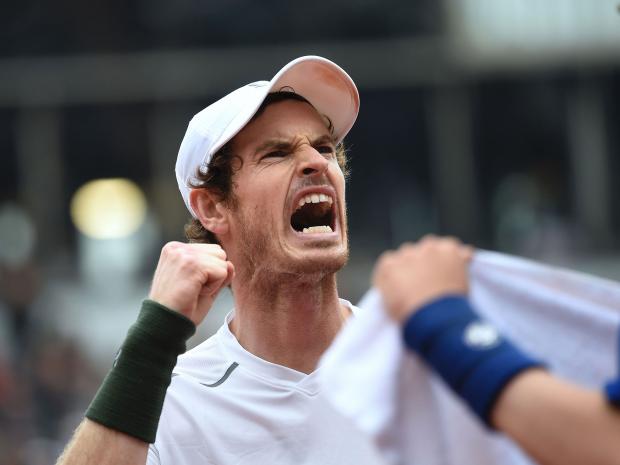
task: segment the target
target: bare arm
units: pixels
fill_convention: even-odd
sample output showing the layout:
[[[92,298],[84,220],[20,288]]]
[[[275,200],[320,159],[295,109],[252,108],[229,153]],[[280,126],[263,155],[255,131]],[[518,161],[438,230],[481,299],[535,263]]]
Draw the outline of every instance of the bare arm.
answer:
[[[535,459],[544,465],[620,465],[620,411],[611,407],[606,401],[602,393],[585,389],[561,380],[541,370],[529,370],[515,378],[502,393],[492,413],[492,421],[495,426],[512,438]]]
[[[197,326],[205,317],[219,291],[230,283],[234,275],[234,268],[219,245],[169,243],[163,249],[154,277],[150,295],[150,299],[181,314]],[[80,425],[62,455],[57,461],[57,465],[144,465],[147,459],[149,443],[154,441],[154,433],[143,436],[126,434],[120,431],[131,432],[135,425],[128,428],[128,423],[134,419],[154,418],[155,423],[149,423],[149,432],[156,428],[161,411],[163,400],[146,405],[146,411],[128,412],[124,409],[114,409],[120,399],[107,391],[105,411],[114,410],[114,416],[102,422],[118,428],[109,428],[87,418]],[[141,388],[140,377],[137,384],[134,375],[135,369],[125,371],[122,379],[114,381],[118,389],[114,393],[132,393],[132,389]],[[170,376],[178,352],[175,351],[173,363],[170,367]],[[130,378],[130,382],[119,386],[126,378]],[[165,389],[170,381],[168,376],[166,385],[157,386]],[[144,435],[144,428],[142,424],[139,431]],[[166,327],[166,335],[170,328]]]
[[[148,444],[133,437],[101,425],[86,418],[78,427],[73,437],[58,460],[56,465],[90,465],[94,464],[105,465],[142,465],[146,464],[148,449]]]

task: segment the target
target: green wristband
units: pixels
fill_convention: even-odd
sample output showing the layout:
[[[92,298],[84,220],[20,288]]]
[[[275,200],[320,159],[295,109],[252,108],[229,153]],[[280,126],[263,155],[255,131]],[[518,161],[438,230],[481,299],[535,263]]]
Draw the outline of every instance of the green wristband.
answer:
[[[184,316],[148,299],[143,302],[141,311],[135,324],[129,330],[126,338],[116,357],[113,367],[107,375],[86,413],[86,417],[105,426],[122,432],[149,443],[154,442],[166,392],[178,355],[186,351],[185,342],[195,333],[195,324]]]

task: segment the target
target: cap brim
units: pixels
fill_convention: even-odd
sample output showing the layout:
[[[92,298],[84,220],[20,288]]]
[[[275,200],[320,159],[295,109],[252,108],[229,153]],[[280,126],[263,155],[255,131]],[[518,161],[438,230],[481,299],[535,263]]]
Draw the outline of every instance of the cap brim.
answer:
[[[247,85],[245,89],[251,86],[255,87],[254,92],[248,96],[245,107],[240,110],[214,145],[208,155],[210,157],[221,148],[246,126],[258,110],[269,93],[288,90],[300,95],[310,102],[319,113],[328,117],[333,125],[333,135],[337,142],[341,142],[352,127],[358,115],[360,102],[358,91],[353,81],[345,71],[333,62],[318,56],[304,56],[292,61],[283,67],[269,82],[263,81]],[[252,105],[247,103],[253,100]]]
[[[307,99],[320,113],[328,117],[333,125],[334,136],[338,142],[342,141],[353,125],[358,115],[360,102],[358,90],[350,77],[344,70],[334,63],[324,58],[316,56],[304,56],[289,63],[278,72],[271,81],[270,92],[289,89]]]

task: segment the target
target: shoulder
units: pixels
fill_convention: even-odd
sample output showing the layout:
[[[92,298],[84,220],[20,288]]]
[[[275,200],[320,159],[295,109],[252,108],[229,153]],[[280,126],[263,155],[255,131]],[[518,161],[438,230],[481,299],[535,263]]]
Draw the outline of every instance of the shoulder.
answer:
[[[340,304],[343,309],[347,309],[352,313],[350,314],[356,315],[360,312],[360,308],[354,305],[349,301],[345,299],[341,298],[339,298]]]
[[[186,353],[180,356],[173,371],[171,382],[166,393],[158,429],[155,450],[162,455],[162,464],[174,457],[173,463],[195,463],[195,461],[186,462],[180,457],[190,457],[197,450],[204,452],[206,446],[204,437],[221,415],[220,411],[229,394],[227,381],[237,366],[236,362],[226,359],[216,334]]]
[[[219,339],[218,332],[197,346],[178,357],[177,363],[173,371],[173,378],[179,376],[183,378],[189,378],[200,383],[213,383],[225,371],[232,361],[229,361],[222,349]]]

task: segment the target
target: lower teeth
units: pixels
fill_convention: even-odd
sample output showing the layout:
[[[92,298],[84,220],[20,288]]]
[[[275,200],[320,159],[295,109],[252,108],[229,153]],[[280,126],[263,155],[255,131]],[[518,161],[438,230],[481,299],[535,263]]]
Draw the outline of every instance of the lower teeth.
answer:
[[[333,232],[331,227],[329,226],[311,226],[313,227],[303,228],[303,233],[328,233]]]

